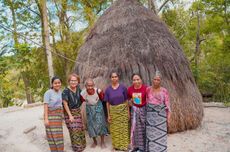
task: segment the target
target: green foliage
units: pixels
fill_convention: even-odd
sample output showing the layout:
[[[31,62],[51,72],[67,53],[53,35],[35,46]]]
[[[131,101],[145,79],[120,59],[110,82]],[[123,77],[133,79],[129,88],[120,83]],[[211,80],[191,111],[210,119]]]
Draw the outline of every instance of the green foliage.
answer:
[[[192,4],[188,11],[182,8],[164,11],[162,15],[162,19],[166,22],[179,41],[183,48],[187,57],[188,57],[194,76],[198,77],[197,83],[202,93],[206,93],[213,94],[214,101],[225,102],[230,102],[230,59],[230,46],[229,29],[229,25],[226,19],[229,15],[229,13],[226,9],[226,5],[224,0],[206,0],[202,1],[197,1]],[[200,44],[200,50],[198,67],[195,66],[194,62],[194,58],[196,43],[197,25],[197,13],[200,17],[200,38],[204,40]]]
[[[5,77],[8,73],[9,68],[8,64],[9,66],[9,58],[7,57],[0,57],[0,73],[1,71],[0,76],[0,107],[9,107],[7,106],[11,105],[13,97],[13,90],[8,88],[11,88],[11,84],[10,80]]]
[[[171,31],[176,37],[182,46],[185,53],[190,63],[194,76],[198,78],[197,83],[202,93],[209,93],[213,94],[213,100],[228,103],[230,102],[230,35],[229,20],[230,16],[228,7],[229,5],[226,0],[200,0],[192,2],[190,6],[185,5],[185,1],[170,0],[162,10],[161,18],[165,21]],[[6,107],[14,104],[14,99],[25,99],[25,80],[28,80],[27,85],[36,101],[41,101],[43,94],[49,87],[49,81],[47,64],[45,51],[42,44],[41,25],[41,16],[37,2],[29,0],[24,1],[20,0],[11,1],[7,0],[2,0],[0,4],[0,24],[10,29],[7,30],[0,28],[0,107]],[[54,70],[56,75],[62,77],[65,86],[67,76],[72,70],[80,48],[87,34],[98,18],[111,4],[111,0],[102,0],[98,1],[92,0],[59,0],[55,1],[47,1],[49,20],[49,26],[51,35],[53,55]],[[198,65],[194,64],[198,19],[198,15],[200,18],[200,31],[199,35],[202,40],[200,44],[200,51],[198,54]],[[146,8],[148,5],[148,0],[139,0]],[[163,4],[164,0],[157,0],[156,8]],[[13,20],[11,10],[13,5],[15,13],[15,23]],[[15,35],[19,42],[15,43]],[[17,28],[15,28],[13,24],[14,22]]]

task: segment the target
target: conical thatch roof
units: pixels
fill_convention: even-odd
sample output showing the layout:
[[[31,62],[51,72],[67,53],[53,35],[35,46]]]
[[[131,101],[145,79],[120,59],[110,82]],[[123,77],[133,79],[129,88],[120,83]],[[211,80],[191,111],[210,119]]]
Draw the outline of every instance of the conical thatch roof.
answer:
[[[97,86],[104,89],[108,84],[110,80],[109,76],[110,72],[115,70],[119,71],[121,81],[127,85],[131,85],[131,75],[135,72],[141,73],[144,82],[150,85],[151,83],[151,79],[156,69],[160,70],[163,77],[162,80],[162,84],[170,93],[172,115],[169,128],[170,132],[176,132],[195,128],[200,125],[203,116],[202,97],[196,85],[189,67],[189,64],[179,44],[173,35],[169,31],[166,25],[151,11],[142,6],[140,3],[135,0],[117,0],[98,20],[88,36],[79,53],[75,67],[75,71],[81,76],[82,81],[83,81],[90,77],[95,79]]]

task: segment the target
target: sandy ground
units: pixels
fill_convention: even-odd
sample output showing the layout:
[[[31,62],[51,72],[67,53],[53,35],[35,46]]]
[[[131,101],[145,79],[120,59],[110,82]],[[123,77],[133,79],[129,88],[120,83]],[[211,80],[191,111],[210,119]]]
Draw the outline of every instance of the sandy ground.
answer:
[[[25,109],[19,107],[15,107],[4,109],[0,109],[0,152],[48,152],[49,150],[48,144],[45,138],[45,131],[42,118],[43,112],[43,106],[39,106]],[[230,108],[223,108],[209,107],[205,109],[205,116],[201,126],[195,130],[187,131],[179,133],[174,134],[170,134],[168,138],[168,152],[230,152]],[[107,152],[111,151],[111,140],[109,136],[106,137],[106,142],[107,148],[102,150],[99,146],[94,149],[90,149],[91,141],[87,135],[87,147],[84,152]],[[72,152],[68,132],[64,124],[65,148],[65,152]],[[30,132],[25,135],[24,131],[32,127],[37,127]]]

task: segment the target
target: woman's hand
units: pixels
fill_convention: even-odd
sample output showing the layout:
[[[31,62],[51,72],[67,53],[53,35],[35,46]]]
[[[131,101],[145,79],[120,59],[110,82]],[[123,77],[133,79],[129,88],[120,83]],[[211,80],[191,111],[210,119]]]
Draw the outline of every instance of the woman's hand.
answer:
[[[171,123],[170,122],[170,114],[171,113],[167,112],[167,124]]]
[[[131,107],[133,106],[133,100],[131,99],[132,100],[128,100],[128,106]]]
[[[45,126],[49,126],[49,121],[50,120],[46,119],[44,121]]]
[[[69,117],[70,122],[74,122],[74,118],[71,114]]]
[[[86,130],[86,126],[83,122],[82,124],[83,126],[83,130]]]
[[[128,111],[128,120],[130,121],[131,120],[131,114],[130,111]],[[129,109],[128,109],[129,110]]]
[[[110,124],[112,120],[111,119],[111,118],[109,114],[107,121],[108,119],[108,121]]]

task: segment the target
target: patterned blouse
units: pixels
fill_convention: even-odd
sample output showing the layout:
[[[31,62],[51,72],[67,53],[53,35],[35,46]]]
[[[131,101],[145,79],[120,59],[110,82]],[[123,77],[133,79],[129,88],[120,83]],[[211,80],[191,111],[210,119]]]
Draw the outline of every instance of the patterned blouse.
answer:
[[[166,105],[166,109],[170,112],[171,112],[169,100],[169,95],[167,89],[166,89],[162,87],[161,87],[159,92],[153,92],[153,90],[151,86],[147,88],[146,102],[149,104],[156,104],[154,105],[162,104],[162,103]]]

